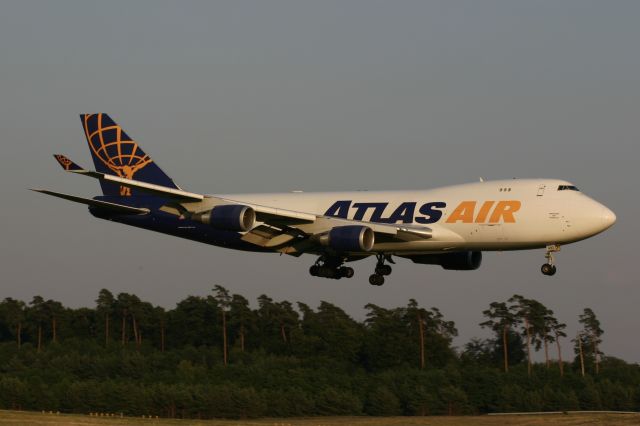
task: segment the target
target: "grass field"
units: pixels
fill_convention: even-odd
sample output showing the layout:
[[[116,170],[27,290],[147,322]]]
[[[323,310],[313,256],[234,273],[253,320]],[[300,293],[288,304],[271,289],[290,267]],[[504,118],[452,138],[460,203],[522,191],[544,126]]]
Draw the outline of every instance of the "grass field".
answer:
[[[203,421],[189,420],[155,419],[127,417],[98,418],[85,415],[66,415],[46,414],[30,412],[0,411],[0,426],[9,425],[114,425],[152,425],[167,426],[174,425],[233,426],[342,426],[350,425],[363,426],[448,426],[461,425],[484,426],[503,426],[572,425],[640,425],[640,414],[576,414],[530,415],[443,417],[327,417],[309,418],[242,420],[235,421],[227,420],[213,420]]]

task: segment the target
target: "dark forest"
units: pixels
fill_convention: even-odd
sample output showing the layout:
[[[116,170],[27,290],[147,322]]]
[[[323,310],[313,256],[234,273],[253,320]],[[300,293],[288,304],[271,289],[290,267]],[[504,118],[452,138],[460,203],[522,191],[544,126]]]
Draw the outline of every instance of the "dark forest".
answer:
[[[334,304],[323,302],[317,307],[259,296],[255,310],[246,298],[217,285],[208,296],[188,296],[170,310],[150,304],[131,294],[100,290],[95,307],[71,309],[58,302],[37,296],[27,303],[6,297],[0,304],[0,408],[85,413],[98,412],[185,418],[237,418],[339,415],[456,415],[507,412],[577,410],[640,410],[640,366],[606,355],[600,350],[604,332],[593,310],[587,307],[575,321],[581,328],[576,336],[567,336],[552,310],[537,301],[518,295],[488,305],[479,327],[492,331],[491,339],[473,339],[458,349],[451,346],[457,328],[439,309],[422,307],[411,298],[405,306],[390,309],[366,304],[366,319],[359,323]],[[564,338],[572,342],[573,352],[564,354],[560,343]]]

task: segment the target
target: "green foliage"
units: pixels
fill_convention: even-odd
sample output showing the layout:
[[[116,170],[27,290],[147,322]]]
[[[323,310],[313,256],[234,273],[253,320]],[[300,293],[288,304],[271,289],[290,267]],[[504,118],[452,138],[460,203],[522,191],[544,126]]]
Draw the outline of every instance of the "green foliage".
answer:
[[[365,410],[367,414],[375,416],[396,416],[402,414],[402,412],[399,400],[394,393],[389,390],[386,386],[379,386],[368,393],[365,405]]]
[[[343,390],[332,387],[326,387],[319,392],[316,396],[316,410],[315,414],[320,415],[334,416],[343,415],[358,415],[362,413],[362,403],[358,396],[347,390]]]
[[[470,341],[458,355],[450,344],[458,330],[437,308],[424,309],[413,299],[405,307],[389,308],[368,304],[366,322],[357,322],[336,305],[323,301],[317,309],[260,296],[256,310],[252,309],[248,300],[217,285],[214,296],[188,296],[169,311],[141,300],[136,295],[101,290],[94,308],[65,309],[60,303],[37,296],[28,304],[8,298],[0,303],[0,409],[49,410],[72,413],[107,412],[180,418],[240,418],[333,415],[370,415],[374,416],[479,414],[500,411],[551,411],[583,409],[637,410],[640,406],[640,366],[604,356],[598,348],[603,332],[591,309],[581,315],[587,364],[600,360],[599,374],[591,363],[584,378],[579,367],[565,366],[562,378],[557,363],[532,364],[530,376],[527,371],[524,323],[528,324],[532,351],[539,350],[565,336],[553,312],[534,300],[516,296],[510,300],[518,303],[494,302],[484,314],[488,318],[482,325],[495,333],[494,339]],[[228,343],[228,365],[223,364],[222,317],[225,321]],[[503,372],[506,337],[509,372]]]

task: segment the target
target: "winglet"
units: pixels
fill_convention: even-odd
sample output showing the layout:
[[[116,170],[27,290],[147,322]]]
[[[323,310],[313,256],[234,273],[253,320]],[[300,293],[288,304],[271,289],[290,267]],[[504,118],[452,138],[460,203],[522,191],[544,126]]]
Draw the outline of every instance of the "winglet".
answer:
[[[66,171],[82,171],[83,169],[71,160],[65,156],[60,154],[55,154],[54,157],[63,168]]]

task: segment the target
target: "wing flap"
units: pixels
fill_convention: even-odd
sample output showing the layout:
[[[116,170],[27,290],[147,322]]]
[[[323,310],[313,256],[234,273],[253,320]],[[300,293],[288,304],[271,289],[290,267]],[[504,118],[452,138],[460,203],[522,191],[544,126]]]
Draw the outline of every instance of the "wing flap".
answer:
[[[372,229],[374,233],[386,236],[395,237],[404,241],[411,241],[415,239],[427,239],[432,238],[432,229],[425,227],[414,227],[406,225],[384,224],[372,222],[366,222],[339,218],[324,216],[317,216],[314,222],[308,224],[293,226],[306,234],[315,235],[324,233],[335,227],[342,226],[357,225],[366,226]]]
[[[288,243],[293,240],[296,236],[285,233],[281,230],[267,225],[261,225],[244,234],[241,239],[245,241],[262,247],[269,248],[277,247]]]

